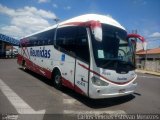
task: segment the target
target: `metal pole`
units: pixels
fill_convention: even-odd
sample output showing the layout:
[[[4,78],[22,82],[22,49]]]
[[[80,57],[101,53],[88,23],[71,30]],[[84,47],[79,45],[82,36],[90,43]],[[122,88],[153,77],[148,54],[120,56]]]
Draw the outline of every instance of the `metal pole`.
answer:
[[[55,18],[54,20],[56,23],[57,25],[60,20],[59,18]]]
[[[59,18],[55,18],[54,21],[56,22],[57,26],[55,32],[54,38],[53,42],[54,40],[54,45],[56,45],[56,40],[57,30],[59,26],[59,23],[60,19]]]
[[[147,68],[147,48],[146,46],[145,57],[145,71]]]

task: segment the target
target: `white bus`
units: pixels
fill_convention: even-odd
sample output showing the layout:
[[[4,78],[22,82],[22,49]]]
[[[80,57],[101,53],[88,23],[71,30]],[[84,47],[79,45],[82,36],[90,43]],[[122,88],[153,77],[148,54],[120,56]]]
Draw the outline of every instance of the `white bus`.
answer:
[[[94,99],[114,97],[123,96],[128,94],[132,94],[135,90],[137,84],[135,80],[137,76],[135,72],[135,43],[137,38],[144,42],[144,38],[139,35],[135,34],[130,34],[128,35],[124,27],[123,27],[116,21],[114,19],[107,16],[94,14],[88,14],[73,18],[50,27],[44,30],[25,37],[21,39],[20,44],[18,58],[17,62],[23,67],[35,72],[48,78],[52,80],[54,84],[58,89],[64,86],[74,90],[79,93]]]

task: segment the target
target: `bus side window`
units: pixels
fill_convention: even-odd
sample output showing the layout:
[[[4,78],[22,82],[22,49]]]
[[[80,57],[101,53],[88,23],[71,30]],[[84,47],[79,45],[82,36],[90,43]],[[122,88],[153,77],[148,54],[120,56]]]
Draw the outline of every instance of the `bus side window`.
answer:
[[[89,63],[89,57],[90,59],[89,54],[89,48],[88,41],[87,32],[85,27],[79,27],[78,32],[76,43],[76,54],[77,58],[78,58],[88,63]]]
[[[37,37],[38,36],[34,35],[32,36],[31,36],[27,38],[29,41],[29,43],[28,47],[31,46],[37,46],[38,42]]]
[[[37,42],[35,40],[34,42],[34,46],[37,46]]]
[[[39,46],[43,46],[43,41],[40,37],[39,39],[39,43],[40,41]]]
[[[50,45],[51,43],[51,39],[48,39],[47,44]]]
[[[52,29],[48,31],[47,36],[46,35],[47,41],[46,40],[47,43],[45,44],[49,45],[53,45],[54,41],[53,43],[54,39],[55,29]]]
[[[45,40],[43,39],[42,41],[42,45],[45,45]]]
[[[40,38],[42,43],[40,44],[45,45],[53,45],[54,36],[55,32],[55,29],[51,29],[51,30],[43,32],[42,34],[41,32]]]
[[[33,40],[30,40],[30,47],[34,46],[33,45]]]
[[[76,48],[75,44],[75,40],[77,32],[77,27],[66,27],[62,28],[59,28],[57,32],[56,46],[60,47],[60,51],[64,52],[68,52],[66,53],[72,56],[75,56],[75,52]]]

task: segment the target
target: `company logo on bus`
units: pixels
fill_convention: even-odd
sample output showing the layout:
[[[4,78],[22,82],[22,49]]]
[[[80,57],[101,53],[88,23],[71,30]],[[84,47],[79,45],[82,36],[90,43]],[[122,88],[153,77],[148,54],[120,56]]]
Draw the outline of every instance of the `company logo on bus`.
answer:
[[[127,80],[127,78],[123,77],[118,77],[117,80]]]
[[[41,46],[40,49],[36,49],[36,50],[32,48],[30,48],[30,56],[39,57],[46,58],[50,58],[50,51],[52,50],[46,50],[44,46],[41,50]]]

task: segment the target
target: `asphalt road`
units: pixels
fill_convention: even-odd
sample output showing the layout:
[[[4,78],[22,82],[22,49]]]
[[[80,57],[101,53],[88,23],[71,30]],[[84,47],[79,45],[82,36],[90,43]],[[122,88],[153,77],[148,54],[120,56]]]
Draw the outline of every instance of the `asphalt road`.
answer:
[[[41,114],[33,118],[41,119],[45,119],[52,118],[54,113],[54,117],[59,115],[62,116],[62,114],[68,114],[68,115],[77,113],[82,112],[99,112],[108,114],[117,113],[122,114],[120,113],[134,114],[138,113],[139,114],[153,114],[160,113],[160,77],[150,75],[146,74],[138,73],[138,77],[137,79],[138,85],[137,89],[134,94],[122,97],[105,99],[97,100],[93,100],[80,95],[69,89],[64,88],[60,91],[53,87],[51,81],[34,73],[30,71],[23,71],[17,63],[15,59],[0,59],[0,111],[1,117],[6,117],[8,113],[12,115],[8,117],[16,117],[21,114],[25,115],[20,118],[29,119],[27,114],[35,114],[33,115]]]

